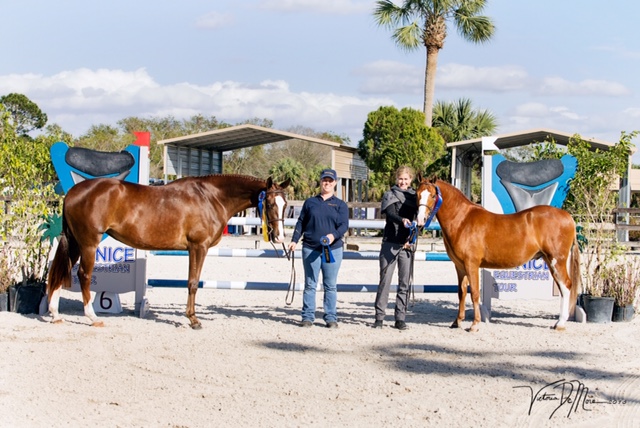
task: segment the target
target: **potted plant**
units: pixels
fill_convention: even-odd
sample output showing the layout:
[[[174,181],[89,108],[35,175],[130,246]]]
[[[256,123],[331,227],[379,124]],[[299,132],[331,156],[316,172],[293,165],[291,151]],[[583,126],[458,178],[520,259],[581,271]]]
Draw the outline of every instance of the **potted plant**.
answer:
[[[9,310],[20,312],[36,312],[44,292],[52,241],[46,238],[48,220],[54,218],[61,208],[61,198],[55,191],[56,175],[50,160],[49,149],[55,140],[55,136],[41,136],[34,139],[25,134],[18,134],[11,114],[0,105],[1,120],[0,125],[0,195],[6,203],[1,214],[0,243],[2,243],[2,257],[3,283],[9,282]],[[37,301],[35,306],[28,304],[23,308],[20,302],[28,296]]]
[[[630,321],[633,317],[635,313],[634,305],[640,291],[640,260],[635,258],[631,259],[627,258],[622,262],[605,267],[600,274],[603,279],[603,287],[602,294],[610,297],[614,299],[613,314],[612,321]]]
[[[8,311],[9,307],[8,305],[9,301],[8,296],[9,288],[12,283],[12,276],[10,269],[8,258],[8,253],[7,249],[4,244],[0,241],[0,311]]]
[[[613,307],[616,299],[613,284],[621,274],[628,272],[621,261],[626,249],[618,244],[613,221],[613,210],[618,206],[618,192],[612,191],[617,185],[620,178],[626,176],[632,144],[631,140],[639,133],[635,131],[630,133],[623,132],[619,142],[606,150],[592,149],[590,144],[577,135],[572,137],[567,146],[567,151],[576,158],[578,166],[574,177],[569,184],[570,189],[564,208],[572,214],[578,226],[578,241],[581,248],[581,281],[583,289],[579,304],[585,310],[588,322],[611,322]],[[539,158],[559,157],[563,154],[554,144],[550,143],[539,147],[537,154]],[[624,284],[617,287],[630,287]]]
[[[625,263],[621,263],[626,249],[618,244],[612,219],[613,210],[617,207],[619,198],[618,192],[612,191],[612,187],[616,187],[620,178],[626,175],[632,145],[631,141],[638,132],[627,133],[623,132],[619,142],[607,150],[592,149],[588,143],[580,138],[573,138],[568,145],[569,152],[577,158],[578,166],[575,177],[571,182],[567,208],[574,215],[584,237],[584,247],[581,255],[582,263],[582,281],[585,293],[582,297],[582,305],[586,313],[588,322],[611,322],[615,299],[611,285],[615,281]]]

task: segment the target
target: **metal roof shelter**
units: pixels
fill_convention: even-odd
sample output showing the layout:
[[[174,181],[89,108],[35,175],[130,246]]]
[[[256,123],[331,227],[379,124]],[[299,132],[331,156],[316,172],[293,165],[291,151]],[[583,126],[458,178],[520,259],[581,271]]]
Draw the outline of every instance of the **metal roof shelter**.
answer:
[[[478,138],[463,141],[448,143],[448,147],[452,148],[452,159],[451,172],[453,184],[463,191],[466,195],[470,195],[471,177],[471,165],[484,154],[484,150],[496,150],[512,148],[554,140],[557,144],[567,146],[573,134],[542,128]],[[606,150],[615,144],[600,140],[584,138],[595,148]]]
[[[453,184],[469,197],[471,193],[471,174],[472,164],[483,155],[485,150],[506,149],[554,140],[557,144],[567,146],[573,134],[542,128],[504,134],[450,143],[446,145],[452,148],[452,160],[451,172]],[[621,180],[620,187],[620,206],[628,207],[631,191],[640,191],[640,170],[630,169],[631,162],[629,162],[628,180]],[[589,142],[594,149],[607,150],[616,144],[602,140],[582,137],[585,141]]]
[[[324,145],[330,148],[331,158],[331,167],[336,170],[338,177],[337,193],[343,199],[347,201],[361,200],[364,184],[368,177],[368,169],[363,161],[359,156],[355,147],[343,145],[336,142],[249,124],[244,124],[191,135],[158,141],[164,148],[164,165],[165,181],[170,174],[178,177],[203,175],[223,172],[223,152],[230,151],[265,144],[294,140],[306,141],[311,143]]]
[[[541,128],[539,129],[533,129],[519,132],[495,135],[497,136],[484,137],[457,142],[449,143],[448,146],[456,149],[465,151],[471,149],[480,152],[482,149],[482,142],[483,138],[495,138],[494,143],[498,149],[503,149],[516,147],[553,140],[558,144],[566,146],[571,138],[575,134],[570,134],[554,130]],[[590,142],[593,148],[607,149],[615,145],[614,144],[603,140],[594,139],[582,138],[586,141]]]

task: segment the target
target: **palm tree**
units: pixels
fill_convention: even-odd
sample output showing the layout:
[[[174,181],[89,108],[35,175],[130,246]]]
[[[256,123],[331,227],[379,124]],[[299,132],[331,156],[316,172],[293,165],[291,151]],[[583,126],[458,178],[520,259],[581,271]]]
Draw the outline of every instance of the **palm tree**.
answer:
[[[491,135],[497,130],[497,121],[495,116],[488,110],[477,110],[473,108],[471,99],[462,98],[455,102],[449,102],[437,101],[433,108],[433,125],[443,137],[447,143],[461,141]]]
[[[437,101],[433,109],[433,126],[447,143],[461,141],[486,136],[493,135],[497,128],[497,121],[494,115],[488,110],[478,110],[473,108],[471,100],[463,98],[455,102],[449,102]],[[436,175],[445,180],[450,179],[452,159],[452,151],[449,147],[446,154],[428,167],[426,171],[427,175]],[[474,166],[474,173],[472,177],[472,189],[471,200],[477,203],[480,199],[480,170]]]
[[[432,110],[435,88],[435,80],[439,50],[443,48],[447,33],[447,21],[452,19],[460,35],[465,39],[474,43],[480,43],[488,41],[494,34],[495,28],[491,19],[486,16],[479,15],[486,6],[487,0],[404,0],[401,6],[395,5],[392,0],[377,0],[374,14],[377,24],[393,30],[392,38],[401,49],[414,50],[422,46],[426,47],[427,58],[426,62],[424,96],[424,104],[425,122],[428,126],[432,126]]]

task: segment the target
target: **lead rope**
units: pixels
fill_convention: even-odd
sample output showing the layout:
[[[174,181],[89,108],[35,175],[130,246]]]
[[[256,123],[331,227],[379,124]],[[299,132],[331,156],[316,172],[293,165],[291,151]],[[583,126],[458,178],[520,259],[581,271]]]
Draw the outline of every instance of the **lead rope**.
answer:
[[[295,250],[287,252],[287,256],[291,261],[291,272],[290,279],[285,300],[285,305],[290,306],[293,302],[295,294],[295,286],[296,276],[294,258],[295,260]],[[289,295],[291,297],[289,300]]]
[[[419,234],[420,229],[415,221],[413,221],[410,227],[410,234],[408,239],[410,255],[410,268],[409,289],[410,293],[409,300],[409,305],[411,309],[414,306],[415,302],[414,275],[414,270],[415,254],[417,247],[417,242]]]
[[[277,257],[278,258],[282,257],[281,256],[279,252],[274,243],[269,240],[268,242],[269,242],[274,250],[275,253]],[[287,258],[289,260],[290,255],[286,248],[285,244],[283,243],[282,242],[283,252],[284,254]]]

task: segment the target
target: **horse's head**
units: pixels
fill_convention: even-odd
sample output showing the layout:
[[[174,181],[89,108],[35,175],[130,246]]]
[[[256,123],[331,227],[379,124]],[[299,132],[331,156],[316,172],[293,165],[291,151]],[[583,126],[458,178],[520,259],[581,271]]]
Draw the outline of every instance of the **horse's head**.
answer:
[[[416,220],[419,226],[425,225],[428,217],[438,209],[442,199],[438,188],[435,184],[436,180],[435,178],[430,179],[422,177],[419,173],[417,179],[418,177],[419,184],[416,192],[416,196],[418,205],[418,212]]]
[[[270,176],[267,181],[267,186],[263,203],[263,208],[265,211],[265,219],[267,226],[268,233],[270,241],[275,244],[284,243],[285,238],[284,231],[284,221],[287,204],[285,189],[290,185],[290,178],[279,184],[275,183]]]

